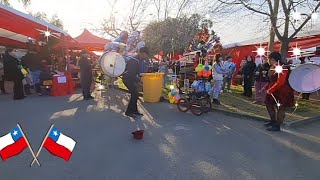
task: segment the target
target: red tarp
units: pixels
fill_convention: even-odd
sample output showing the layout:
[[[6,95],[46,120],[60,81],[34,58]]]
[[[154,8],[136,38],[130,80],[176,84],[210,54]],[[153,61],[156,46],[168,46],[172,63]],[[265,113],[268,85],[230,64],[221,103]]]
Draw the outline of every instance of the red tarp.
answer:
[[[84,29],[83,33],[74,39],[78,42],[88,50],[93,51],[103,51],[106,44],[110,42],[110,40],[98,37],[89,32],[87,29]]]
[[[257,53],[252,51],[256,51],[260,44],[252,44],[250,45],[238,46],[224,49],[220,52],[223,54],[230,55],[232,56],[234,61],[239,65],[240,65],[241,60],[244,60],[246,56],[250,55],[256,57]],[[289,51],[290,51],[294,50],[292,48],[296,47],[296,46],[302,49],[305,49],[313,47],[318,46],[320,45],[320,34],[316,35],[297,38],[292,40],[289,45]],[[275,43],[275,48],[273,48],[277,51],[280,51],[281,44],[278,42]],[[265,43],[261,45],[267,49],[267,45],[269,44]],[[289,52],[287,56],[288,57],[289,57],[293,54]]]
[[[252,51],[256,51],[260,44],[252,44],[250,45],[238,46],[224,49],[220,52],[223,54],[232,56],[233,60],[236,64],[237,66],[237,70],[236,74],[237,74],[240,67],[241,60],[245,60],[245,57],[249,55],[254,57],[257,56],[257,53]],[[294,50],[290,47],[296,47],[296,46],[302,49],[305,49],[317,46],[320,44],[320,34],[316,35],[297,38],[292,40],[289,45],[289,51],[290,51]],[[276,41],[274,50],[279,51],[281,46],[281,45],[278,41],[277,43]],[[261,45],[267,50],[268,43],[265,43]],[[289,52],[287,56],[288,58],[293,54]]]
[[[44,36],[44,31],[50,31],[51,34],[56,36],[60,38],[60,43],[62,43],[63,47],[76,47],[80,49],[81,45],[72,39],[69,34],[57,27],[44,21],[38,19],[30,15],[21,12],[0,3],[0,45],[9,46],[16,48],[26,48],[26,42],[28,42],[28,37],[32,38],[32,39],[38,41],[36,42],[42,41],[46,42],[46,38]]]

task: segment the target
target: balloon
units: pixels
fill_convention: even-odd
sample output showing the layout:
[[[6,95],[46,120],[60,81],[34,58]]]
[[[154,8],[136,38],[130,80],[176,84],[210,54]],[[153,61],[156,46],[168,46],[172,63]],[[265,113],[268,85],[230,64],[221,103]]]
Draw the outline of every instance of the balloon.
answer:
[[[209,66],[209,70],[212,70],[212,66],[210,64]]]
[[[176,93],[173,89],[171,92],[172,97],[173,95],[174,97]]]
[[[171,104],[175,103],[175,99],[169,99],[169,101]]]
[[[200,72],[197,72],[197,76],[202,77],[202,71],[198,71]]]
[[[208,75],[208,71],[204,70],[203,72],[202,70],[202,76],[206,78],[206,77],[210,76]]]
[[[213,73],[212,72],[210,69],[208,72],[208,76],[209,76]]]
[[[199,67],[196,67],[195,70],[196,72],[200,72],[201,71]]]
[[[208,71],[210,70],[210,67],[209,66],[205,66],[205,70]]]
[[[178,94],[175,95],[175,100],[178,100],[176,101],[180,100],[180,95]]]
[[[202,72],[205,68],[206,67],[201,67],[200,71],[201,70]]]

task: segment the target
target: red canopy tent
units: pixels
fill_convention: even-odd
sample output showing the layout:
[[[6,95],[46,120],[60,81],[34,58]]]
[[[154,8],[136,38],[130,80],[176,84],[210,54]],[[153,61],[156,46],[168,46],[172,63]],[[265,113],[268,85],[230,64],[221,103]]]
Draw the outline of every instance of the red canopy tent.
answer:
[[[102,51],[104,50],[104,46],[108,43],[111,42],[110,40],[102,38],[99,37],[94,35],[91,33],[86,29],[84,29],[83,33],[74,39],[78,42],[84,47],[88,50],[93,51]]]
[[[51,35],[56,37],[50,37],[49,41],[55,38],[59,41],[64,43],[73,42],[73,40],[69,34],[61,29],[53,25],[42,20],[36,18],[32,16],[16,10],[8,6],[4,5],[0,3],[0,45],[13,47],[14,48],[27,48],[27,42],[34,41],[39,49],[39,45],[47,42],[44,32],[49,30]]]

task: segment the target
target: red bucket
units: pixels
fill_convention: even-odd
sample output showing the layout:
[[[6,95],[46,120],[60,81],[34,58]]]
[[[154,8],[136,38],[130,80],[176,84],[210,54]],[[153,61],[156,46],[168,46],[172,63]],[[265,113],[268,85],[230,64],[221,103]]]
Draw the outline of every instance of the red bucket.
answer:
[[[133,138],[139,140],[143,139],[144,130],[138,130],[134,132],[132,132],[133,136]]]

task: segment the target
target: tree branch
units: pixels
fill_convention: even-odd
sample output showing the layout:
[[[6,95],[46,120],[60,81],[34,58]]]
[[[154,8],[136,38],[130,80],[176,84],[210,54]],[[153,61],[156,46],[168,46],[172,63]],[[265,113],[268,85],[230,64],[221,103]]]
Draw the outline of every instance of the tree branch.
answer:
[[[270,16],[271,16],[271,14],[257,10],[248,5],[244,2],[242,1],[244,0],[240,0],[240,2],[243,6],[249,10],[263,15]]]
[[[290,39],[295,37],[300,30],[306,25],[311,18],[311,15],[309,15],[305,21],[300,25],[301,26],[297,28],[293,34],[289,37]],[[320,5],[320,1],[315,8],[314,11],[315,12],[319,9]]]
[[[283,36],[281,35],[277,26],[276,19],[278,17],[273,16],[275,15],[272,4],[271,0],[268,0],[269,10],[272,15],[270,15],[270,18],[272,27],[271,27],[272,29],[275,33],[278,39],[281,40],[283,39]]]

